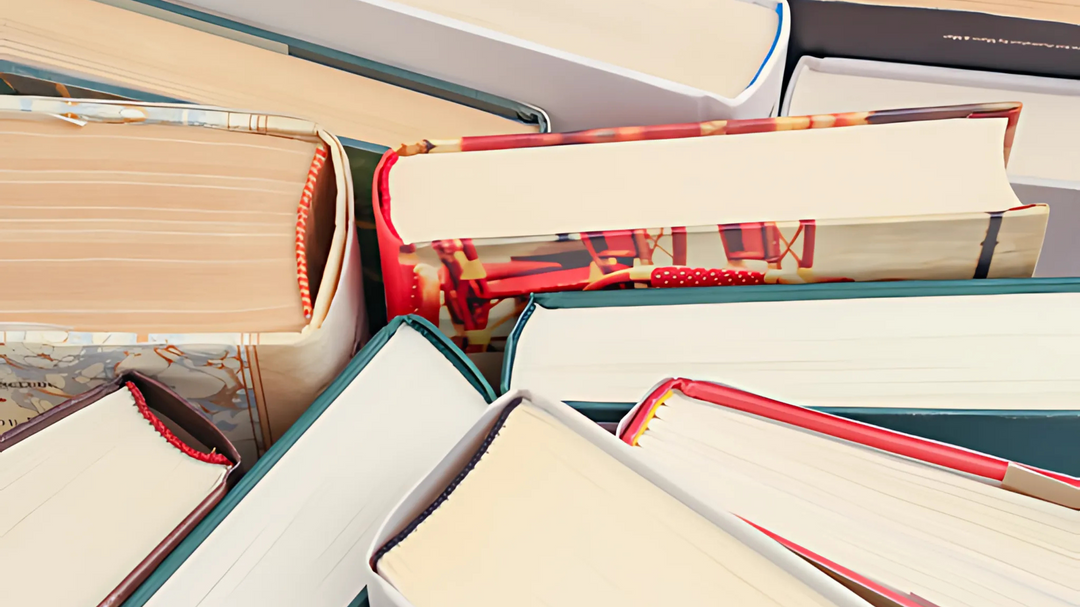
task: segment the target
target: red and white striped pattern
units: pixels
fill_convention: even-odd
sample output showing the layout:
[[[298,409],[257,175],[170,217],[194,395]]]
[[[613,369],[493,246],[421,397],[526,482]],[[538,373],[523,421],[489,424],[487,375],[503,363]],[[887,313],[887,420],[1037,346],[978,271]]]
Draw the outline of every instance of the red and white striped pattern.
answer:
[[[313,306],[308,275],[307,258],[305,241],[307,225],[317,180],[327,159],[327,149],[324,144],[319,143],[315,153],[298,208],[296,227],[296,248],[297,274],[301,301],[305,318],[311,319],[313,311]]]

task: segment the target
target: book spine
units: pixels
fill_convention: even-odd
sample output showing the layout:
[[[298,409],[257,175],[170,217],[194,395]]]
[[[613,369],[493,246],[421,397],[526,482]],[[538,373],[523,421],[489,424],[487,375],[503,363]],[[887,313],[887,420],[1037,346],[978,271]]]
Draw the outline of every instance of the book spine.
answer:
[[[327,160],[328,152],[325,144],[320,143],[317,147],[315,153],[298,206],[295,239],[295,245],[299,291],[305,318],[311,320],[313,312],[313,306],[310,287],[306,248],[307,234],[307,225],[309,220],[315,189],[322,170]]]

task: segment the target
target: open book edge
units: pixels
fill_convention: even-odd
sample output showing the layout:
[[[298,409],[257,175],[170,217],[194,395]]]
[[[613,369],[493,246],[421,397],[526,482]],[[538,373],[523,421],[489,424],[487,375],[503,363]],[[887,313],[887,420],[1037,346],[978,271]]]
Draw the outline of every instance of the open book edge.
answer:
[[[1076,498],[1080,493],[1080,479],[1053,472],[1043,471],[940,442],[923,439],[775,401],[723,385],[680,378],[663,381],[625,417],[618,427],[618,436],[625,443],[634,447],[663,403],[677,394],[707,406],[711,405],[771,421],[799,430],[910,460],[970,479],[977,479],[991,487],[995,486],[1064,507],[1076,509]],[[849,588],[877,607],[936,607],[934,603],[913,593],[906,593],[866,577],[762,527],[751,520],[743,519]],[[661,412],[658,419],[666,419]]]
[[[1080,479],[1065,474],[1020,465],[1004,459],[948,444],[907,434],[760,396],[725,385],[682,378],[673,378],[663,382],[630,411],[617,427],[617,436],[625,443],[633,446],[646,429],[656,410],[675,390],[693,399],[732,409],[852,443],[986,480],[1009,490],[1072,509],[1080,509]]]
[[[301,197],[297,202],[296,237],[297,283],[305,315],[310,323],[302,331],[318,329],[327,315],[344,267],[348,232],[347,228],[352,211],[352,181],[344,148],[337,138],[317,125],[305,120],[273,114],[253,114],[209,106],[162,103],[146,103],[106,100],[79,100],[21,96],[17,97],[0,97],[0,111],[35,116],[54,116],[77,125],[83,122],[114,123],[130,123],[141,122],[191,128],[204,128],[246,132],[313,142],[318,146]]]
[[[368,342],[335,380],[252,468],[220,503],[160,565],[125,604],[125,607],[141,607],[148,604],[174,605],[168,594],[158,592],[175,577],[179,579],[178,572],[254,489],[262,481],[272,473],[277,463],[283,459],[319,418],[331,408],[359,374],[375,360],[400,330],[413,331],[421,336],[452,365],[476,391],[478,401],[487,403],[495,399],[494,392],[468,358],[455,347],[440,331],[425,320],[414,316],[403,316],[393,319]]]
[[[388,581],[378,573],[378,559],[395,538],[408,534],[429,507],[443,495],[451,483],[477,454],[506,410],[526,401],[545,412],[640,476],[702,516],[730,535],[777,565],[833,603],[839,605],[862,605],[860,601],[845,588],[802,559],[797,557],[746,522],[728,513],[719,510],[694,497],[665,476],[658,473],[619,443],[613,436],[566,405],[548,400],[527,390],[518,390],[502,396],[488,408],[477,422],[447,456],[397,504],[376,534],[368,554],[368,568],[373,582],[368,590],[373,604],[411,607],[411,603]]]
[[[767,165],[767,154],[794,146],[790,165],[802,170],[813,165],[812,148],[854,138],[874,143],[873,134],[891,135],[889,149],[900,145],[925,149],[902,157],[917,164],[940,146],[925,147],[924,131],[951,131],[949,154],[931,163],[941,179],[956,179],[955,171],[981,175],[988,188],[983,194],[997,202],[974,205],[954,201],[945,213],[1001,211],[1020,205],[1008,184],[1001,157],[984,146],[988,140],[1001,137],[1007,163],[1021,107],[1017,102],[900,110],[599,130],[560,134],[465,138],[445,141],[427,140],[385,154],[377,170],[373,196],[380,233],[408,245],[450,238],[494,239],[584,231],[689,226],[764,220],[837,219],[863,216],[864,206],[850,205],[852,212],[817,212],[805,205],[785,211],[747,212],[724,218],[694,207],[691,191],[673,191],[668,182],[675,178],[655,180],[665,188],[629,193],[618,189],[619,181],[597,180],[591,167],[610,174],[613,162],[623,170],[636,163],[649,174],[681,173],[683,180],[709,173],[700,163],[724,157],[751,164],[744,171]],[[547,208],[562,198],[533,188],[521,188],[510,168],[524,162],[531,172],[542,170],[545,159],[550,165],[546,171],[559,170],[559,188],[572,187],[578,196],[622,195],[624,212],[618,217]],[[871,213],[875,218],[940,212],[924,193],[905,195],[906,203],[925,205],[911,210],[897,204]],[[475,164],[478,171],[493,170],[501,176],[481,191],[474,189],[467,170]],[[687,199],[674,210],[663,206],[663,213],[642,201],[631,197]],[[499,212],[499,206],[507,196],[513,196],[526,214],[520,217]],[[999,131],[989,123],[970,124],[965,119],[1004,118]],[[713,183],[713,187],[728,187],[734,196],[741,196],[740,184]],[[445,202],[436,214],[425,201],[436,196]],[[441,152],[486,152],[442,158]],[[476,215],[492,218],[483,228],[475,224]],[[859,173],[849,166],[844,168],[847,182]],[[710,137],[740,134],[745,137],[712,141]],[[881,131],[845,128],[881,125]],[[789,145],[780,149],[774,145],[781,136]],[[822,168],[817,166],[807,179],[816,179]],[[791,198],[774,191],[779,202]],[[576,226],[562,223],[573,216]],[[830,182],[818,180],[819,188]],[[530,148],[553,148],[550,152]]]
[[[0,453],[25,441],[31,441],[52,427],[57,427],[73,416],[100,403],[105,404],[113,399],[126,397],[163,441],[186,457],[202,463],[223,468],[215,488],[209,493],[122,579],[102,601],[101,605],[117,605],[133,592],[186,536],[198,522],[220,502],[239,475],[240,456],[222,433],[189,404],[163,385],[138,373],[127,373],[110,382],[80,395],[0,435]],[[176,428],[176,434],[169,428]]]
[[[843,303],[847,300],[887,300],[917,298],[954,298],[1000,296],[1031,296],[1058,294],[1073,296],[1080,292],[1080,278],[1031,278],[1015,279],[875,282],[820,285],[775,285],[678,289],[636,289],[596,292],[558,292],[533,294],[507,339],[501,378],[502,392],[540,382],[556,398],[582,404],[605,403],[630,408],[657,380],[677,374],[678,370],[647,369],[652,375],[613,392],[607,382],[602,389],[584,392],[546,367],[541,357],[550,356],[550,348],[562,338],[555,328],[595,308],[615,310],[640,331],[645,327],[662,327],[673,313],[684,319],[683,307],[691,309],[708,306],[720,321],[728,314],[724,304],[777,304],[776,309],[808,310],[825,302]],[[854,404],[866,410],[887,408],[907,412],[946,410],[955,412],[991,409],[1008,413],[1070,411],[1076,407],[1059,409],[1034,406],[1012,408],[936,406],[913,406],[909,403],[899,408],[881,405]],[[622,337],[590,325],[589,341],[581,352],[601,352]],[[634,352],[646,353],[671,341],[666,331],[646,331],[637,338]],[[653,361],[653,357],[643,354],[638,362]],[[698,377],[726,381],[726,377]],[[955,299],[958,306],[965,300]],[[745,388],[756,389],[739,382]]]

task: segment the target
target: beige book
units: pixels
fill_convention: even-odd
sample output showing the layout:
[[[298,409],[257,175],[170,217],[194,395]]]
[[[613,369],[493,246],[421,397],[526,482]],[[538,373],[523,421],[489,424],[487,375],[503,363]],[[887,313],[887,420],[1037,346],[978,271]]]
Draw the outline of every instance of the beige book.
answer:
[[[139,333],[301,331],[311,313],[311,288],[297,261],[298,217],[303,216],[309,231],[332,237],[335,206],[332,169],[324,171],[327,148],[322,142],[229,131],[155,124],[134,127],[126,124],[90,123],[79,126],[48,114],[5,114],[0,121],[0,275],[6,283],[22,286],[0,292],[0,322],[53,325],[80,331],[115,331]],[[330,239],[311,246],[312,266],[323,266]]]
[[[310,118],[339,136],[389,147],[424,137],[534,132],[536,128],[465,106],[288,55],[278,50],[258,46],[89,0],[0,0],[0,60],[195,103]]]
[[[1022,119],[1018,123],[1008,169],[1011,178],[1051,180],[1080,183],[1080,123],[1075,119],[1080,112],[1080,83],[1065,79],[1056,79],[870,61],[804,58],[797,67],[787,94],[784,114],[797,115],[939,106],[951,104],[1014,101],[1023,103]]]
[[[1080,368],[1070,362],[1080,347],[1080,328],[1072,320],[1080,304],[1077,285],[1058,287],[1040,281],[1029,284],[1050,292],[1022,292],[1028,278],[1000,287],[1005,293],[979,295],[980,280],[952,284],[952,296],[920,296],[919,289],[932,292],[935,283],[866,285],[860,289],[808,292],[795,289],[772,297],[713,292],[694,300],[693,294],[657,293],[673,298],[658,305],[641,305],[634,297],[642,292],[611,294],[617,298],[595,307],[536,304],[516,330],[516,344],[506,377],[509,388],[543,384],[553,397],[568,401],[632,403],[663,377],[687,376],[730,384],[769,397],[813,407],[991,411],[1075,411],[1080,400]]]
[[[142,389],[129,382],[66,404],[32,423],[0,436],[0,569],[3,573],[3,604],[24,607],[84,607],[117,605],[226,492],[227,478],[235,464],[218,452],[207,453],[178,439],[151,410],[154,395],[163,393],[152,382],[136,379]],[[187,414],[188,423],[199,415],[176,400],[171,412]],[[208,435],[196,424],[187,426],[200,436]]]
[[[671,4],[632,0],[594,0],[586,4],[529,0],[405,0],[402,4],[563,52],[697,88],[729,98],[736,98],[754,79],[775,43],[780,20],[774,7],[741,0],[687,0]]]
[[[352,182],[343,145],[331,134],[305,120],[192,106],[5,96],[0,104],[0,281],[17,287],[0,292],[0,392],[0,428],[18,424],[125,371],[137,370],[164,382],[203,409],[251,461],[292,423],[345,365],[354,352],[365,315],[360,301],[359,258],[354,230]]]
[[[1080,479],[1036,471],[988,456],[763,399],[721,387],[673,379],[674,388],[660,387],[621,424],[622,438],[646,457],[651,465],[696,496],[775,534],[818,562],[824,559],[876,582],[887,591],[933,607],[1069,607],[1080,604],[1080,515]],[[1047,499],[1017,493],[1029,491]]]
[[[703,513],[643,475],[625,461],[626,447],[582,419],[568,422],[565,416],[577,416],[564,405],[539,402],[527,394],[506,396],[478,427],[402,505],[379,533],[392,539],[375,542],[372,562],[383,583],[374,605],[429,607],[519,605],[613,606],[696,605],[786,606],[865,605],[860,599],[788,555],[743,523],[716,513]]]
[[[746,121],[725,121],[568,133],[418,142],[386,156],[377,176],[376,218],[388,311],[393,315],[416,313],[436,322],[481,364],[495,363],[529,294],[561,291],[866,281],[1032,277],[1047,226],[1047,205],[1022,205],[1009,185],[1005,167],[1020,106],[1004,103],[915,110],[831,114]]]

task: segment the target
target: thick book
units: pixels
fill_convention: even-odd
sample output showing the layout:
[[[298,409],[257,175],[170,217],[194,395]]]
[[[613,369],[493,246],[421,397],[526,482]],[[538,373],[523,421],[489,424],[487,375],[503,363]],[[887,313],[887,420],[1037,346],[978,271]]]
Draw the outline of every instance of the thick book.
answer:
[[[0,435],[0,570],[4,571],[3,603],[24,606],[116,606],[138,586],[162,560],[223,497],[239,476],[239,455],[226,438],[197,409],[158,382],[137,373],[127,373],[58,406],[27,423]]]
[[[559,131],[683,122],[728,118],[760,118],[772,115],[779,98],[791,21],[785,0],[696,0],[664,5],[640,0],[593,0],[587,7],[549,0],[504,0],[496,3],[477,0],[184,0],[174,4],[188,6],[321,45],[543,108]]]
[[[1080,7],[1074,2],[1033,2],[1019,0],[791,0],[792,23],[789,68],[803,55],[879,60],[1068,78],[1080,78]]]
[[[678,378],[661,382],[620,424],[618,435],[661,474],[703,501],[741,517],[842,581],[850,571],[875,582],[870,587],[855,579],[846,582],[875,604],[872,594],[882,597],[878,604],[945,607],[1015,604],[1046,607],[1075,605],[1080,595],[1076,551],[1080,528],[1080,479],[1051,472],[946,444],[919,438],[762,397],[719,384]]]
[[[18,424],[125,371],[136,370],[158,379],[203,409],[251,462],[300,415],[352,357],[364,324],[348,162],[340,142],[317,125],[299,119],[186,105],[0,96],[0,123],[5,134],[0,141],[0,281],[20,287],[0,292],[0,428]]]
[[[195,103],[305,118],[324,126],[345,144],[353,175],[367,309],[372,310],[372,329],[384,325],[385,310],[370,200],[372,174],[383,151],[404,142],[437,135],[445,137],[544,132],[551,127],[542,109],[342,52],[158,0],[42,0],[31,5],[17,0],[0,0],[0,12],[6,20],[0,31],[0,93],[120,99],[145,102]]]
[[[657,474],[631,449],[565,405],[526,391],[507,394],[494,403],[437,466],[401,501],[380,528],[369,551],[367,573],[373,580],[370,594],[372,607],[559,605],[577,607],[678,605],[687,607],[713,605],[722,602],[749,607],[772,605],[869,607],[862,599],[743,521],[692,496],[663,475]],[[641,570],[647,564],[647,583],[624,583],[629,573]]]
[[[305,59],[303,50],[274,40],[259,45],[252,36],[222,35],[220,31],[188,26],[91,0],[42,0],[31,5],[15,0],[3,0],[1,7],[7,23],[0,32],[2,72],[12,70],[32,76],[38,74],[68,84],[130,96],[131,91],[157,96],[147,101],[180,101],[301,117],[317,122],[339,137],[382,146],[392,146],[438,132],[453,136],[535,132],[540,127],[387,82],[375,69],[361,76],[344,58],[336,66],[328,65],[334,57]]]
[[[1051,217],[1035,276],[1080,276],[1080,251],[1074,245],[1074,233],[1080,230],[1080,145],[1080,127],[1074,117],[1080,112],[1080,82],[1073,80],[861,60],[830,58],[821,59],[807,56],[800,60],[788,85],[781,115],[802,115],[971,103],[1018,101],[1023,103],[1022,119],[1018,122],[1008,168],[1010,180],[1020,199],[1028,203],[1049,203]]]
[[[1074,320],[1080,301],[1080,279],[1027,279],[859,284],[754,286],[696,289],[540,294],[527,306],[511,336],[503,376],[503,390],[542,385],[552,397],[571,403],[599,421],[616,422],[645,391],[665,377],[686,376],[729,384],[748,391],[1074,475],[1080,474],[1080,454],[1074,446],[1080,428],[1080,370],[1071,362],[1080,345],[1080,330]]]
[[[412,486],[452,448],[494,398],[493,392],[463,354],[425,320],[401,316],[376,335],[292,428],[263,456],[213,512],[191,534],[128,601],[125,607],[344,607],[372,581],[364,572],[368,547],[384,517]]]
[[[533,292],[659,287],[923,279],[1030,277],[1036,264],[1047,221],[1046,205],[1023,205],[1011,191],[1004,169],[1020,105],[993,104],[929,109],[714,122],[556,134],[424,141],[386,153],[377,172],[374,205],[389,316],[416,313],[436,323],[476,359],[498,359],[513,321]]]

